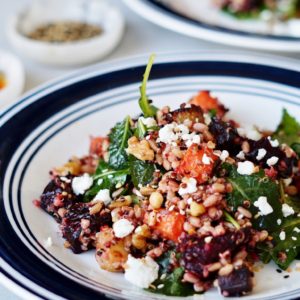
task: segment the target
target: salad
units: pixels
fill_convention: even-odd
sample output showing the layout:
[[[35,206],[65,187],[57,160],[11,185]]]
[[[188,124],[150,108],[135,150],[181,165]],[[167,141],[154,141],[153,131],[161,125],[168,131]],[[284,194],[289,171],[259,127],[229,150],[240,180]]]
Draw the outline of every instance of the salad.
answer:
[[[293,18],[300,18],[300,0],[213,0],[221,9],[230,14],[238,18],[260,18],[265,19],[265,18],[277,20],[287,20]]]
[[[73,157],[63,166],[53,168],[50,172],[51,179],[36,204],[56,219],[65,240],[64,246],[77,254],[93,249],[100,268],[112,272],[123,272],[126,279],[132,284],[151,292],[174,296],[186,296],[205,292],[216,285],[223,296],[242,296],[252,291],[254,283],[254,265],[260,261],[266,263],[273,261],[284,271],[300,255],[300,124],[284,109],[282,119],[275,132],[263,131],[256,128],[241,128],[239,124],[226,116],[228,109],[207,91],[201,91],[174,111],[167,107],[157,108],[146,94],[146,86],[154,59],[151,55],[141,84],[139,104],[142,113],[137,117],[127,116],[113,127],[107,136],[91,138],[89,154],[81,158]]]

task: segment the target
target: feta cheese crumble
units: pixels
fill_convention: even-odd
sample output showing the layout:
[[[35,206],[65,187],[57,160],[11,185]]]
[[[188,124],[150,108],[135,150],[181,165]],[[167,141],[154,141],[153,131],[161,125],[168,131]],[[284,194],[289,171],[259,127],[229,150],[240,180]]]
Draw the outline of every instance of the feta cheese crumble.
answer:
[[[258,208],[259,210],[259,214],[262,215],[267,215],[273,212],[273,210],[272,206],[268,203],[267,199],[268,198],[264,196],[260,196],[257,201],[254,202],[254,206]]]
[[[208,165],[210,165],[211,162],[210,159],[206,154],[205,152],[202,157],[202,160],[203,164]]]
[[[229,156],[229,152],[227,150],[223,150],[221,153],[220,158],[220,160],[224,162],[225,160],[226,162],[226,160]]]
[[[297,237],[292,236],[292,238],[291,236],[292,240],[296,241],[297,239]]]
[[[279,141],[276,139],[274,140],[273,141],[269,135],[268,139],[272,147],[278,147],[279,145]]]
[[[130,255],[129,254],[125,267],[125,279],[131,283],[141,288],[148,288],[152,282],[156,280],[158,277],[159,266],[151,257],[147,256],[143,258],[137,259]]]
[[[174,130],[174,124],[167,124],[159,130],[159,137],[158,141],[161,142],[167,143],[171,143],[178,140],[178,137],[173,130]]]
[[[238,158],[242,160],[246,159],[245,158],[245,153],[242,151],[241,151],[235,156]]]
[[[197,190],[197,183],[196,179],[192,178],[188,178],[184,177],[182,180],[182,182],[187,186],[185,187],[180,186],[178,193],[182,196],[186,194],[190,194],[196,192]]]
[[[155,119],[151,117],[146,118],[144,117],[140,117],[139,120],[147,127],[152,127],[157,126],[157,123]]]
[[[280,225],[282,224],[282,220],[281,219],[277,219],[277,224]]]
[[[255,167],[253,163],[249,161],[244,161],[246,162],[238,162],[238,165],[237,172],[242,175],[250,175],[254,173],[255,169]]]
[[[94,202],[101,201],[106,205],[108,205],[112,200],[110,196],[110,192],[109,189],[101,189],[103,190],[99,190],[99,191],[96,195],[93,200]]]
[[[73,192],[77,195],[84,194],[85,191],[89,189],[92,185],[93,184],[93,180],[91,176],[89,174],[85,173],[83,175],[78,177],[74,177],[72,181],[72,186]]]
[[[256,157],[257,160],[260,160],[264,158],[267,152],[264,148],[262,148],[258,150],[258,153]]]
[[[266,161],[266,162],[268,166],[272,166],[276,164],[278,162],[279,158],[275,156],[273,156]]]
[[[300,229],[297,227],[296,227],[292,230],[295,231],[296,233],[300,233]]]
[[[290,206],[288,204],[284,203],[282,206],[282,212],[284,217],[287,217],[294,214],[295,213],[294,209]]]
[[[113,224],[113,229],[116,237],[121,238],[128,236],[134,229],[134,227],[132,223],[126,219],[121,219],[117,221]]]
[[[246,127],[244,128],[237,128],[238,134],[243,137],[245,137],[252,140],[257,141],[263,136],[261,134],[256,128],[252,127]]]
[[[283,231],[281,231],[279,235],[280,240],[282,240],[282,241],[286,239],[286,233]]]

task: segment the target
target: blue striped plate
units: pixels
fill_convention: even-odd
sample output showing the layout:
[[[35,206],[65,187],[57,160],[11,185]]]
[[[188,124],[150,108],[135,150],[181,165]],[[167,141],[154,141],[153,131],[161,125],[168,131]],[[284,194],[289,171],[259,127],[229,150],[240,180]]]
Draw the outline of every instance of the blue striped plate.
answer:
[[[63,241],[58,232],[58,225],[54,220],[32,204],[32,200],[38,198],[48,180],[48,171],[54,166],[60,165],[73,155],[82,155],[87,152],[90,135],[104,135],[115,123],[126,115],[135,115],[139,110],[137,102],[139,95],[138,87],[141,80],[147,58],[140,57],[123,61],[118,61],[99,65],[40,87],[24,96],[20,101],[2,113],[0,117],[0,156],[1,160],[0,177],[0,255],[1,281],[24,298],[69,299],[99,299],[103,296],[126,299],[170,299],[142,291],[131,286],[126,282],[121,274],[108,273],[99,269],[92,251],[76,256],[63,247]],[[286,107],[296,116],[300,114],[300,79],[299,64],[291,60],[231,52],[208,52],[160,55],[155,63],[147,92],[158,106],[167,105],[174,107],[188,99],[200,89],[210,90],[222,100],[231,110],[230,115],[244,124],[256,124],[267,129],[273,129],[280,118],[282,107]],[[275,265],[269,264],[256,274],[257,284],[253,293],[243,299],[292,299],[299,295],[300,272],[296,272],[294,263],[289,279],[285,279],[275,271]],[[205,294],[204,299],[215,299],[219,298],[217,290],[212,290]],[[52,238],[54,244],[48,248],[45,243],[48,237]]]

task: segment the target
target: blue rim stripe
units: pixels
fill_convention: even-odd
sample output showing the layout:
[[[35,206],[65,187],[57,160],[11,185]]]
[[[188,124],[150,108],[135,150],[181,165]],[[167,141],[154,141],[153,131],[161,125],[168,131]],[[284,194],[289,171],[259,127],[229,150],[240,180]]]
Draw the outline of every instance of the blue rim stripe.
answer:
[[[255,38],[272,40],[279,41],[285,41],[296,42],[300,41],[299,37],[288,36],[282,35],[262,34],[254,33],[246,31],[237,30],[224,27],[223,26],[213,25],[191,18],[173,10],[163,3],[156,0],[138,0],[146,3],[146,4],[154,9],[158,10],[165,14],[184,22],[209,30],[217,31],[229,34],[232,34],[242,36],[246,36]]]

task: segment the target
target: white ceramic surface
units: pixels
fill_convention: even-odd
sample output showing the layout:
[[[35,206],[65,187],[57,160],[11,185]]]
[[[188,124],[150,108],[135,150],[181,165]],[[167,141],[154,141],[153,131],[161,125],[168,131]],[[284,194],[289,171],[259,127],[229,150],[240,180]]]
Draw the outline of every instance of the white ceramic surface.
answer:
[[[64,66],[87,64],[94,61],[99,60],[111,52],[118,44],[123,36],[124,26],[124,19],[119,10],[108,1],[96,0],[48,0],[44,1],[40,0],[35,0],[17,14],[11,17],[8,23],[7,35],[14,47],[21,53],[32,59],[42,63]],[[98,25],[104,30],[100,35],[89,39],[65,43],[52,43],[34,40],[28,38],[25,36],[39,26],[52,22],[66,20],[86,22]]]

